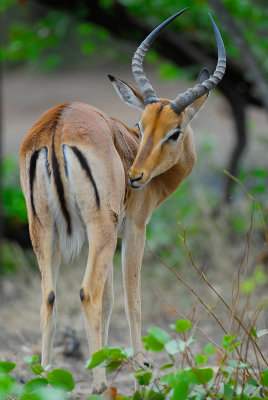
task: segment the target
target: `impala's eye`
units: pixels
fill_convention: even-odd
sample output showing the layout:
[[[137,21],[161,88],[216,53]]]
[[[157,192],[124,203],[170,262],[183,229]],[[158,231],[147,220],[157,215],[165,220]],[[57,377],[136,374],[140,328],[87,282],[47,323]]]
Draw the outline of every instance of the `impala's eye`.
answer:
[[[169,136],[167,140],[169,141],[169,140],[173,141],[177,141],[182,131],[179,129],[178,129],[174,131],[172,135]]]

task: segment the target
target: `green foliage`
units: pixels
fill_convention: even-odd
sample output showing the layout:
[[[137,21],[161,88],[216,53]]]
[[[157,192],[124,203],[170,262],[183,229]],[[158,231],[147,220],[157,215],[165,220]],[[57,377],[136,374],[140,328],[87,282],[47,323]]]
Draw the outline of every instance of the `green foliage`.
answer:
[[[19,177],[19,170],[18,166],[13,157],[9,156],[2,160],[2,199],[3,215],[5,219],[11,220],[14,225],[21,223],[28,223],[26,206],[23,194],[21,189]]]
[[[243,293],[251,293],[255,290],[258,285],[263,284],[266,282],[266,275],[262,267],[258,265],[257,265],[254,270],[253,275],[249,278],[244,280],[241,287]]]
[[[0,364],[0,399],[3,400],[11,398],[23,400],[63,400],[68,398],[68,392],[71,392],[75,386],[73,378],[70,372],[62,369],[55,369],[50,372],[46,372],[44,368],[39,364],[35,363],[38,361],[38,356],[32,357],[28,356],[24,359],[29,365],[29,374],[32,373],[39,376],[36,378],[30,379],[23,385],[18,383],[11,374],[17,364],[1,361]]]
[[[64,12],[45,9],[32,12],[30,4],[16,4],[14,0],[2,0],[0,4],[0,12],[10,12],[12,22],[9,27],[7,44],[0,49],[1,59],[13,63],[20,61],[36,62],[39,58],[42,62],[39,66],[43,65],[47,70],[65,64],[71,53],[77,54],[76,49],[80,49],[80,54],[89,57],[97,50],[99,55],[103,50],[110,57],[114,57],[114,52],[120,53],[122,46],[114,46],[114,51],[111,51],[109,35],[103,28],[83,21],[85,14],[83,7],[77,8],[73,15]],[[140,21],[148,26],[155,26],[183,7],[189,7],[189,11],[184,16],[172,22],[168,29],[172,33],[179,35],[183,32],[184,36],[197,43],[200,48],[206,49],[210,52],[215,43],[211,25],[207,14],[212,11],[208,0],[182,0],[179,5],[171,0],[120,0],[120,3],[126,7],[133,18],[139,18]],[[266,52],[268,45],[268,40],[265,34],[267,29],[268,11],[261,3],[255,3],[251,0],[239,0],[235,1],[224,0],[225,5],[241,31],[266,75],[268,74],[268,66]],[[195,79],[199,71],[196,67],[182,70],[173,64],[165,61],[160,63],[159,68],[160,75],[167,79],[174,79],[184,77]],[[240,49],[234,43],[233,38],[228,30],[218,19],[217,15],[214,15],[222,33],[228,55],[239,63],[241,59]],[[113,10],[114,2],[110,0],[100,0],[99,5],[104,11]],[[159,58],[156,54],[149,54],[148,61],[156,62]],[[27,16],[32,13],[32,18]],[[63,53],[62,49],[67,49]]]
[[[186,332],[190,330],[191,326],[191,322],[187,320],[177,320],[175,325],[174,329],[179,332]]]
[[[93,354],[91,358],[87,363],[87,369],[91,369],[97,366],[105,367],[106,369],[106,374],[108,375],[118,368],[127,357],[131,354],[131,350],[127,349],[123,350],[124,349],[115,347],[111,348],[107,346],[104,346],[101,350]]]
[[[223,351],[209,343],[205,347],[205,355],[200,353],[194,354],[191,348],[193,341],[194,328],[188,325],[186,320],[178,320],[172,327],[172,340],[170,334],[159,328],[155,327],[148,329],[149,335],[142,339],[147,349],[153,352],[158,352],[159,348],[155,346],[155,342],[161,345],[161,350],[168,354],[173,363],[159,367],[153,361],[150,366],[145,366],[137,370],[133,369],[133,355],[131,350],[106,346],[99,351],[93,354],[87,365],[88,370],[98,366],[105,368],[107,374],[114,372],[119,373],[122,369],[127,367],[131,369],[133,378],[139,383],[140,389],[134,393],[132,397],[124,397],[118,394],[116,388],[112,388],[116,400],[144,400],[148,399],[171,400],[190,400],[194,399],[207,400],[213,399],[230,400],[247,400],[251,399],[260,400],[268,395],[268,369],[257,371],[247,363],[235,358],[233,352],[237,349],[241,350],[241,342],[236,335],[225,335],[222,339],[222,347]],[[62,369],[55,369],[49,372],[38,363],[38,356],[26,356],[24,360],[28,363],[29,380],[24,384],[19,384],[13,376],[16,364],[9,362],[0,361],[0,400],[12,397],[22,400],[67,400],[75,387],[74,381],[70,372]],[[207,365],[214,365],[208,358],[214,354],[216,349],[220,360],[216,369]],[[91,395],[86,400],[103,400],[103,396]],[[267,328],[258,334],[260,336],[268,333]],[[174,343],[176,343],[176,351],[169,352],[169,348],[175,350]],[[254,336],[258,341],[258,335],[255,330]],[[183,368],[182,360],[188,361]],[[187,325],[188,330],[184,330]],[[169,368],[170,372],[165,372]],[[29,377],[33,374],[34,378]]]
[[[206,365],[212,363],[207,359],[214,354],[217,348],[210,343],[205,346],[205,355],[198,353],[194,355],[190,348],[193,341],[193,328],[184,320],[179,320],[172,326],[173,332],[177,337],[170,340],[170,336],[166,331],[155,327],[148,330],[149,334],[143,338],[145,349],[155,352],[163,351],[168,353],[172,360],[171,364],[161,366],[158,370],[154,363],[150,366],[145,366],[137,371],[133,371],[133,376],[142,388],[135,392],[132,398],[138,400],[152,399],[171,400],[209,399],[240,400],[243,392],[243,400],[253,398],[259,400],[268,393],[265,388],[268,384],[268,370],[260,371],[258,376],[255,370],[250,365],[235,359],[232,353],[237,349],[241,350],[241,341],[237,339],[237,334],[223,336],[222,341],[223,354],[218,347],[218,353],[220,361],[216,370]],[[95,359],[99,359],[97,365],[109,365],[112,348],[105,347],[101,352],[97,352],[95,358],[93,354],[90,363]],[[133,357],[129,356],[118,361],[118,371],[127,366],[133,368]],[[179,357],[189,360],[183,369]],[[167,369],[172,369],[169,373],[162,373]],[[188,336],[184,337],[187,330]],[[170,354],[169,349],[173,349]]]
[[[16,364],[9,362],[1,361],[0,364],[0,373],[9,374],[9,372],[11,372],[16,366]]]

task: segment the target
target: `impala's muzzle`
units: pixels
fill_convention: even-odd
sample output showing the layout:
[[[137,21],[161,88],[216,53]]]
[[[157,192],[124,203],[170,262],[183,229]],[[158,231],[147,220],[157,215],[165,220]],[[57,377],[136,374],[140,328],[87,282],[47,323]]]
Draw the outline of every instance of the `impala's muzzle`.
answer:
[[[135,173],[135,175],[131,173],[131,169],[128,174],[129,180],[129,182],[132,188],[137,189],[142,188],[140,187],[144,186],[144,181],[143,183],[142,179],[144,175],[145,174],[141,173],[137,175]]]

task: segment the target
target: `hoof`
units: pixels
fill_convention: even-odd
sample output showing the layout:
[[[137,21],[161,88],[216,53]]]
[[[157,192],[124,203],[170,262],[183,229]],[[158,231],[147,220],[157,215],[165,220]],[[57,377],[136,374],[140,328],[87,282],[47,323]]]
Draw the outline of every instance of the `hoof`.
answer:
[[[93,388],[92,394],[96,394],[98,395],[102,394],[106,389],[107,391],[107,385],[103,383],[102,385],[101,383],[101,387],[98,389],[94,387]]]

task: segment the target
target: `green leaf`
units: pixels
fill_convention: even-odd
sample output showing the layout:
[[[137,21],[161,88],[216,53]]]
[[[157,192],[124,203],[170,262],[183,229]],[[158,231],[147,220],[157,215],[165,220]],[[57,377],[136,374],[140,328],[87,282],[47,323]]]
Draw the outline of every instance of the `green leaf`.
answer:
[[[139,392],[140,391],[135,391],[135,393],[133,395],[132,399],[135,400],[142,400],[141,396]]]
[[[157,391],[157,392],[151,389],[149,389],[143,388],[142,393],[143,397],[142,397],[143,399],[154,400],[165,400],[166,398],[166,396],[165,396]]]
[[[124,350],[120,348],[111,348],[105,345],[102,349],[94,353],[89,361],[88,360],[87,367],[89,369],[91,369],[103,363],[102,367],[107,367],[107,369],[106,373],[108,374],[114,371],[121,363],[123,359],[126,359],[128,354],[130,354],[130,350],[128,349]]]
[[[87,367],[87,369],[91,369],[99,365],[107,359],[109,358],[110,354],[110,350],[109,348],[105,346],[104,348],[92,354],[92,356],[88,362]]]
[[[232,346],[228,349],[228,353],[231,353],[234,349],[242,344],[242,341],[239,341],[237,342]]]
[[[24,360],[31,365],[32,365],[36,362],[38,361],[39,357],[40,356],[36,355],[32,357],[29,355],[28,355],[24,357]]]
[[[179,349],[177,340],[172,340],[170,341],[165,344],[165,348],[168,353],[172,355],[176,354],[180,352],[180,349]]]
[[[234,390],[234,389],[229,386],[225,384],[224,385],[224,394],[225,394],[227,399],[230,400],[233,398]]]
[[[164,344],[167,343],[170,339],[170,338],[169,334],[161,329],[156,327],[153,327],[148,329],[149,334],[153,335],[158,341]]]
[[[224,335],[226,336],[223,336],[222,340],[222,344],[223,348],[228,349],[236,338],[237,336],[238,335],[233,336],[229,335]]]
[[[267,171],[263,169],[256,169],[252,171],[253,175],[256,177],[265,179],[267,176]]]
[[[191,382],[199,384],[203,384],[207,383],[212,379],[214,374],[212,369],[210,368],[202,368],[204,369],[196,368],[192,368],[192,369],[188,371],[189,375],[191,379]]]
[[[8,375],[1,375],[0,373],[0,396],[2,393],[6,394],[10,393],[15,384],[15,379],[12,377]],[[4,400],[6,400],[5,398],[4,396]]]
[[[116,361],[112,361],[106,364],[108,365],[105,365],[105,369],[106,375],[108,375],[112,373],[116,370],[122,365],[122,361],[120,360]]]
[[[160,366],[160,370],[164,370],[170,368],[172,368],[174,365],[174,363],[168,363],[170,364],[166,364],[161,367]]]
[[[13,370],[16,366],[16,364],[14,363],[4,361],[0,361],[0,373],[4,373],[7,374]]]
[[[268,387],[268,369],[264,371],[263,371],[261,375],[261,381],[264,386]]]
[[[195,362],[200,365],[204,365],[206,363],[207,359],[207,357],[206,356],[199,353],[194,357]]]
[[[65,400],[66,398],[64,394],[61,390],[59,390],[52,388],[46,387],[42,387],[36,392],[28,394],[28,393],[23,394],[23,396],[19,399],[24,400]]]
[[[35,365],[31,367],[33,368],[31,368],[33,373],[36,375],[40,375],[44,372],[44,368],[39,364],[35,364]]]
[[[143,338],[142,337],[142,341],[145,343],[145,349],[147,350],[151,350],[155,352],[158,352],[163,350],[164,348],[164,344],[158,340],[152,335],[150,334]]]
[[[151,371],[143,370],[139,370],[135,372],[134,372],[133,376],[134,376],[137,381],[138,381],[140,385],[144,386],[148,385],[151,380],[151,379],[153,375]]]
[[[250,331],[251,335],[255,337],[256,339],[257,337],[257,333],[255,329],[253,328],[251,328]]]
[[[258,387],[259,386],[257,381],[255,379],[251,378],[247,381],[248,384],[254,386],[254,387]]]
[[[23,388],[25,393],[32,393],[39,389],[47,386],[48,384],[48,380],[45,378],[37,378],[32,380],[31,380],[26,383]]]
[[[229,360],[229,365],[234,368],[237,368],[238,366],[238,364],[236,360]]]
[[[177,320],[175,324],[174,330],[180,332],[185,332],[189,330],[190,330],[191,326],[191,322],[187,320],[179,319],[181,320]]]
[[[255,287],[255,281],[252,279],[247,279],[246,281],[246,278],[242,284],[242,287],[241,288],[244,293],[252,293],[254,291]]]
[[[178,382],[174,389],[174,394],[173,392],[172,400],[184,400],[187,398],[189,391],[189,386],[188,382],[183,381],[179,381],[181,382]]]
[[[71,373],[68,371],[61,369],[55,369],[53,370],[47,374],[47,378],[49,382],[53,387],[58,388],[64,391],[68,392],[72,390],[75,386],[73,378]]]
[[[105,400],[105,398],[103,396],[99,395],[89,395],[91,396],[87,397],[87,400]]]
[[[165,375],[161,377],[160,382],[172,388],[174,388],[176,386],[177,380],[175,376],[174,372],[170,372],[172,373]]]
[[[115,361],[120,360],[126,359],[127,358],[127,354],[129,354],[129,349],[126,349],[126,353],[124,349],[118,347],[111,347],[113,348],[109,348],[110,353],[109,358],[110,358]]]
[[[217,350],[217,347],[213,347],[213,344],[212,343],[208,343],[205,348],[205,353],[206,355],[210,355],[214,354]]]

